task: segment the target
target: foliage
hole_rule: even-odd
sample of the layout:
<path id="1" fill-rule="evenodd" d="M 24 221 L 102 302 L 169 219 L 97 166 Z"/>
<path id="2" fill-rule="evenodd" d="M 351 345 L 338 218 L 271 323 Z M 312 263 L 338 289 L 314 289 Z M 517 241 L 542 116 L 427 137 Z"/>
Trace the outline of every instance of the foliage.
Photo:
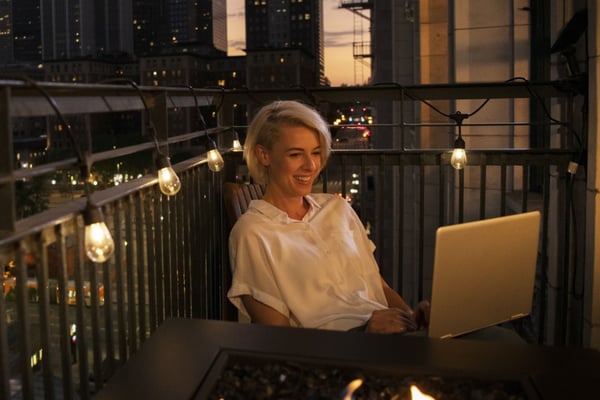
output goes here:
<path id="1" fill-rule="evenodd" d="M 43 177 L 34 177 L 26 180 L 17 181 L 15 185 L 16 195 L 16 210 L 18 219 L 22 219 L 41 212 L 49 208 L 49 189 L 47 179 Z"/>

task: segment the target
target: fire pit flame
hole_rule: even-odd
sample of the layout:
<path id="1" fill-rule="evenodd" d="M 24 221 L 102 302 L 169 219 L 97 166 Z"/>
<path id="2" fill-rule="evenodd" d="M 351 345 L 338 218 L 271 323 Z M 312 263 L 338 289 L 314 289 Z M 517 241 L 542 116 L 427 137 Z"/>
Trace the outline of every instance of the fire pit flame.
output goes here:
<path id="1" fill-rule="evenodd" d="M 363 381 L 362 379 L 354 379 L 348 384 L 342 392 L 342 400 L 352 400 L 354 399 L 353 395 L 356 390 L 362 385 Z"/>
<path id="2" fill-rule="evenodd" d="M 411 399 L 414 400 L 436 400 L 435 398 L 420 391 L 420 389 L 415 385 L 411 385 L 410 389 L 411 393 Z"/>

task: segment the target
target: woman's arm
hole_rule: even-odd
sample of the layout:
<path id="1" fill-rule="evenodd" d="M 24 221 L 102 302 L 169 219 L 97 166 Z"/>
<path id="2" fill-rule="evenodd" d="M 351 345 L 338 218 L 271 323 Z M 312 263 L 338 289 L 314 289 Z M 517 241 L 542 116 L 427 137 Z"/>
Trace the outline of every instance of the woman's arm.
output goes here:
<path id="1" fill-rule="evenodd" d="M 250 317 L 252 323 L 281 326 L 290 326 L 290 322 L 288 318 L 279 312 L 268 306 L 256 300 L 249 295 L 244 295 L 240 297 Z"/>
<path id="2" fill-rule="evenodd" d="M 414 311 L 410 308 L 400 295 L 388 285 L 381 276 L 381 281 L 384 294 L 388 303 L 388 309 L 374 311 L 368 323 L 367 328 L 367 332 L 394 333 L 402 333 L 424 328 L 428 327 L 429 317 L 429 301 L 422 301 L 417 304 Z"/>
<path id="3" fill-rule="evenodd" d="M 398 308 L 408 312 L 412 313 L 412 310 L 398 293 L 389 286 L 385 280 L 381 276 L 381 281 L 384 293 L 389 307 Z"/>

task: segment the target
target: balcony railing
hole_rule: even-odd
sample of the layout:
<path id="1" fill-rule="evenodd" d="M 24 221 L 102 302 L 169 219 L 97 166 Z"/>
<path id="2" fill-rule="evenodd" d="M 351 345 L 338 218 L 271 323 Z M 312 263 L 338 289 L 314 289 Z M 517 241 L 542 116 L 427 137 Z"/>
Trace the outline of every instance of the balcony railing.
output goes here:
<path id="1" fill-rule="evenodd" d="M 415 110 L 419 100 L 501 98 L 564 97 L 553 85 L 520 83 L 452 86 L 353 88 L 251 92 L 202 90 L 183 88 L 133 88 L 127 85 L 68 85 L 38 84 L 66 117 L 82 117 L 80 138 L 92 163 L 113 162 L 155 148 L 146 132 L 150 120 L 158 130 L 158 143 L 180 159 L 174 166 L 182 181 L 182 190 L 172 198 L 159 192 L 153 172 L 93 192 L 94 201 L 101 206 L 116 243 L 115 255 L 104 264 L 93 263 L 84 256 L 82 216 L 85 202 L 76 188 L 70 199 L 34 215 L 18 219 L 16 188 L 20 182 L 48 178 L 79 167 L 77 158 L 72 156 L 16 170 L 12 123 L 18 119 L 44 118 L 46 128 L 56 127 L 56 112 L 43 95 L 26 82 L 4 81 L 0 91 L 1 135 L 0 188 L 3 210 L 0 216 L 0 255 L 2 263 L 11 263 L 3 280 L 4 296 L 0 296 L 0 339 L 0 398 L 91 398 L 122 363 L 126 362 L 164 320 L 172 317 L 221 319 L 226 317 L 224 268 L 228 266 L 221 188 L 224 180 L 247 180 L 241 154 L 230 151 L 232 130 L 245 131 L 245 111 L 275 98 L 305 99 L 323 110 L 336 103 L 381 101 Z M 567 267 L 563 261 L 572 250 L 568 238 L 569 176 L 566 171 L 573 152 L 560 148 L 470 150 L 468 167 L 458 173 L 449 166 L 449 148 L 430 149 L 404 148 L 410 131 L 420 124 L 404 119 L 372 125 L 373 130 L 400 137 L 401 148 L 335 150 L 315 190 L 337 193 L 350 201 L 369 230 L 383 274 L 411 302 L 429 295 L 434 230 L 441 225 L 535 209 L 542 211 L 543 219 L 534 312 L 517 327 L 530 341 L 551 344 L 567 315 L 563 293 L 554 289 Z M 95 150 L 97 116 L 138 115 L 141 133 L 138 142 L 106 150 Z M 216 174 L 207 168 L 202 138 L 208 134 L 217 140 L 226 160 L 226 170 Z M 195 116 L 197 103 L 209 122 L 218 121 L 213 128 L 199 129 Z M 529 183 L 537 176 L 535 188 Z"/>

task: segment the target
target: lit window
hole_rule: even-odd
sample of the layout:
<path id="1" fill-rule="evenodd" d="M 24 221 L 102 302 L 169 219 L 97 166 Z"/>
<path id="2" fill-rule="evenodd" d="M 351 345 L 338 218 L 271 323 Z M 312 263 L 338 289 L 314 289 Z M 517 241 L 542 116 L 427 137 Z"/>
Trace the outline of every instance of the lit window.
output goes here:
<path id="1" fill-rule="evenodd" d="M 233 72 L 232 73 L 232 78 L 236 78 L 237 76 L 237 72 L 235 71 Z"/>
<path id="2" fill-rule="evenodd" d="M 225 86 L 225 81 L 224 79 L 220 79 L 219 81 L 218 79 L 218 86 L 223 87 Z"/>
<path id="3" fill-rule="evenodd" d="M 305 21 L 306 20 L 310 20 L 311 19 L 311 15 L 308 13 L 307 12 L 304 16 Z"/>

